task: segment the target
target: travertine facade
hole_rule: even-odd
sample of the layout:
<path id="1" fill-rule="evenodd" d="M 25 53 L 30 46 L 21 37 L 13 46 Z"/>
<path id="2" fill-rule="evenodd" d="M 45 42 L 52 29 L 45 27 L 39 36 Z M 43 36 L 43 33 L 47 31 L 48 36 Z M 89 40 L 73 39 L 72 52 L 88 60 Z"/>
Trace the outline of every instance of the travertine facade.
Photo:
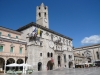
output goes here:
<path id="1" fill-rule="evenodd" d="M 9 68 L 4 65 L 7 65 L 13 63 L 25 63 L 25 51 L 26 41 L 21 39 L 21 33 L 13 30 L 2 27 L 0 27 L 0 72 L 4 72 L 9 70 Z"/>
<path id="2" fill-rule="evenodd" d="M 73 51 L 74 53 L 74 64 L 77 65 L 84 65 L 82 64 L 86 63 L 87 58 L 85 56 L 81 55 L 75 51 Z"/>
<path id="3" fill-rule="evenodd" d="M 84 62 L 93 63 L 96 61 L 100 61 L 100 44 L 96 44 L 94 45 L 88 46 L 77 48 L 74 49 L 74 52 L 86 57 L 88 59 Z"/>
<path id="4" fill-rule="evenodd" d="M 74 67 L 74 60 L 73 51 L 72 47 L 73 47 L 72 43 L 72 39 L 56 32 L 49 29 L 49 25 L 48 21 L 49 23 L 48 16 L 48 8 L 46 5 L 45 7 L 43 3 L 41 5 L 37 7 L 37 11 L 36 16 L 37 21 L 38 22 L 34 23 L 33 22 L 27 25 L 22 27 L 17 30 L 18 31 L 23 33 L 22 36 L 23 39 L 27 41 L 27 54 L 28 60 L 27 58 L 27 63 L 32 65 L 35 71 L 45 71 L 50 69 L 50 70 L 52 69 L 56 69 L 60 67 L 65 67 L 70 68 Z M 42 20 L 39 20 L 40 19 Z"/>

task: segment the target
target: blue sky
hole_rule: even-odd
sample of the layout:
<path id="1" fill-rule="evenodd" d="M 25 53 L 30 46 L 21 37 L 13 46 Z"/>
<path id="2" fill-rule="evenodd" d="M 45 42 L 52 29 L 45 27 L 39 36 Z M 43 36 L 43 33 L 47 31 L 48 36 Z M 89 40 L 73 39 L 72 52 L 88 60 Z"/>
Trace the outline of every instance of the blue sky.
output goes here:
<path id="1" fill-rule="evenodd" d="M 77 47 L 89 45 L 93 44 L 100 43 L 100 0 L 0 0 L 0 26 L 1 26 L 16 30 L 17 29 L 20 27 L 25 25 L 31 22 L 36 22 L 36 6 L 38 6 L 43 2 L 47 7 L 48 5 L 49 15 L 49 23 L 50 29 L 51 29 L 62 34 L 72 38 L 73 39 L 73 43 L 74 47 Z"/>

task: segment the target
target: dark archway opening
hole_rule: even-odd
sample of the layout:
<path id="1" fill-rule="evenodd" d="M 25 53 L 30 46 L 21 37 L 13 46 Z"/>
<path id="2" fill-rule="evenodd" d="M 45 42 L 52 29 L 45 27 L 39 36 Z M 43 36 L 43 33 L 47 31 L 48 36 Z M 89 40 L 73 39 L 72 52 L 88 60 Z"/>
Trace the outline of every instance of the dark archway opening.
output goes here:
<path id="1" fill-rule="evenodd" d="M 58 56 L 58 68 L 60 66 L 61 68 L 61 58 L 62 57 Z"/>
<path id="2" fill-rule="evenodd" d="M 6 65 L 10 64 L 15 63 L 15 60 L 13 58 L 9 58 L 6 63 Z M 10 69 L 10 67 L 6 67 L 6 71 L 7 71 L 11 69 L 15 69 L 15 67 L 11 67 Z"/>
<path id="3" fill-rule="evenodd" d="M 69 68 L 72 68 L 73 66 L 73 62 L 69 62 Z"/>
<path id="4" fill-rule="evenodd" d="M 52 60 L 49 60 L 47 63 L 47 70 L 53 70 L 54 61 L 53 63 Z"/>
<path id="5" fill-rule="evenodd" d="M 41 71 L 42 69 L 42 63 L 40 61 L 38 64 L 38 71 Z"/>
<path id="6" fill-rule="evenodd" d="M 17 62 L 17 64 L 21 64 L 25 62 L 21 59 L 18 59 Z M 23 69 L 22 65 L 21 67 L 16 67 L 16 70 L 23 70 Z"/>
<path id="7" fill-rule="evenodd" d="M 0 58 L 0 72 L 2 72 L 3 74 L 5 65 L 5 60 L 2 58 Z"/>

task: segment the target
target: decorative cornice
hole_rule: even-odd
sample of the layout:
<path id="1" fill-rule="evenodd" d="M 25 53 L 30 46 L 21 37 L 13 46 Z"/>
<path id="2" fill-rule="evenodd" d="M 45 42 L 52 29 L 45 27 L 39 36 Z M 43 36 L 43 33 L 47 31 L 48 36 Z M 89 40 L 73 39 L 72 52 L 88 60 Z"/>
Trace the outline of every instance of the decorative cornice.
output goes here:
<path id="1" fill-rule="evenodd" d="M 22 33 L 11 29 L 0 26 L 0 30 L 1 30 L 13 33 L 20 35 L 22 34 Z"/>
<path id="2" fill-rule="evenodd" d="M 78 48 L 74 48 L 73 50 L 75 51 L 79 51 L 88 49 L 92 49 L 100 47 L 100 44 L 94 44 L 96 45 L 86 46 Z"/>
<path id="3" fill-rule="evenodd" d="M 21 41 L 17 40 L 14 40 L 2 38 L 0 36 L 0 41 L 12 42 L 10 43 L 14 42 L 13 43 L 21 44 L 25 44 L 24 45 L 28 43 L 26 42 Z"/>

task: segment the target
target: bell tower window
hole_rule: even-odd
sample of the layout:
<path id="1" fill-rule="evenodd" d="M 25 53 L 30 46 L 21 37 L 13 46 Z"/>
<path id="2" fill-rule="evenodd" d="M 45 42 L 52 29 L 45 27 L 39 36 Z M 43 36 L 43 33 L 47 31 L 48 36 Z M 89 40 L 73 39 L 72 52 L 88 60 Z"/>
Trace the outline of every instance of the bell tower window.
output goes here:
<path id="1" fill-rule="evenodd" d="M 41 17 L 41 13 L 39 11 L 39 17 Z"/>
<path id="2" fill-rule="evenodd" d="M 40 10 L 40 7 L 39 8 Z"/>
<path id="3" fill-rule="evenodd" d="M 46 10 L 46 7 L 43 8 Z"/>
<path id="4" fill-rule="evenodd" d="M 44 14 L 45 18 L 46 16 L 46 11 Z"/>

